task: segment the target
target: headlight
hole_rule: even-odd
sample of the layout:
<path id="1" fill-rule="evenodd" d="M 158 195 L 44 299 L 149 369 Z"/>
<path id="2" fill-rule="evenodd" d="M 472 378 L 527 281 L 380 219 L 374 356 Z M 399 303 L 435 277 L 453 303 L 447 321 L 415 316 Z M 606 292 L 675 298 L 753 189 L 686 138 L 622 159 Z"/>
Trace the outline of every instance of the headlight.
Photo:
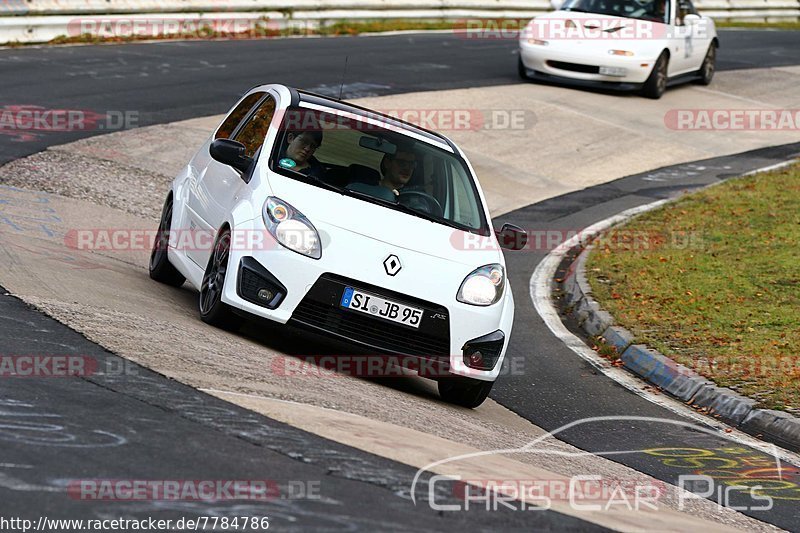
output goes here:
<path id="1" fill-rule="evenodd" d="M 477 269 L 467 276 L 461 285 L 457 295 L 457 300 L 463 303 L 481 306 L 487 306 L 498 302 L 502 296 L 505 284 L 504 268 L 498 264 L 491 264 Z"/>
<path id="2" fill-rule="evenodd" d="M 269 197 L 264 204 L 262 211 L 263 219 L 268 230 L 277 241 L 286 248 L 315 259 L 321 259 L 321 248 L 319 234 L 311 222 L 301 213 L 287 203 L 275 197 Z"/>

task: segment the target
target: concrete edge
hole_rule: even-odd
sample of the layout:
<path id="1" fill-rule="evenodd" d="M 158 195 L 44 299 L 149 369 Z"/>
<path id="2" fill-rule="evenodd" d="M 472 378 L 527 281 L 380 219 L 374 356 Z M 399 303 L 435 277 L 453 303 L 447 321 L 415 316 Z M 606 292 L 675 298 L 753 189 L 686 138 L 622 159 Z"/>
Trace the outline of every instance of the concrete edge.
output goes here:
<path id="1" fill-rule="evenodd" d="M 593 247 L 591 243 L 587 246 L 580 245 L 571 250 L 575 253 L 580 252 L 569 267 L 562 283 L 563 302 L 583 332 L 590 337 L 601 337 L 608 344 L 614 347 L 625 368 L 674 397 L 747 433 L 795 451 L 800 451 L 800 418 L 785 412 L 756 408 L 756 401 L 730 389 L 718 387 L 711 381 L 655 350 L 641 344 L 636 344 L 633 334 L 615 323 L 613 318 L 592 296 L 592 291 L 586 276 L 586 264 Z"/>

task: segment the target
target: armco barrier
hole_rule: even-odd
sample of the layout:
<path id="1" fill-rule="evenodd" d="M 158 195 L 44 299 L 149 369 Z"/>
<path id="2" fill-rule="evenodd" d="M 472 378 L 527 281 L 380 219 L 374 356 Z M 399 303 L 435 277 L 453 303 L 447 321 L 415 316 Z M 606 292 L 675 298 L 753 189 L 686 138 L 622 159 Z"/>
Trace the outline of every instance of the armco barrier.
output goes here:
<path id="1" fill-rule="evenodd" d="M 193 22 L 223 20 L 252 21 L 253 26 L 268 17 L 271 28 L 282 28 L 294 24 L 312 27 L 343 20 L 394 19 L 456 20 L 470 18 L 500 18 L 525 19 L 550 10 L 549 0 L 254 0 L 0 0 L 0 43 L 26 43 L 45 42 L 63 35 L 70 35 L 70 24 L 74 27 L 76 18 L 91 16 L 147 17 L 155 16 Z M 697 0 L 696 5 L 702 13 L 719 20 L 800 20 L 800 0 Z"/>

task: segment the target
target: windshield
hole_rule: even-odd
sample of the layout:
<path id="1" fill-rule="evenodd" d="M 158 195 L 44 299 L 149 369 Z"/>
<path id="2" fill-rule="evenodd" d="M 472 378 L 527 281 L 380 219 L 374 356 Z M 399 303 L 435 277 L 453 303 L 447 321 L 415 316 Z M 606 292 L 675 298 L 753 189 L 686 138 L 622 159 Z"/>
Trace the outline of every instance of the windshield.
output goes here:
<path id="1" fill-rule="evenodd" d="M 367 201 L 462 230 L 488 235 L 488 228 L 478 192 L 465 162 L 458 156 L 410 136 L 401 128 L 388 122 L 382 122 L 380 127 L 359 117 L 334 110 L 320 111 L 303 108 L 289 108 L 283 117 L 270 164 L 273 171 Z"/>
<path id="2" fill-rule="evenodd" d="M 669 0 L 566 0 L 561 8 L 563 10 L 608 15 L 666 23 L 669 21 Z"/>

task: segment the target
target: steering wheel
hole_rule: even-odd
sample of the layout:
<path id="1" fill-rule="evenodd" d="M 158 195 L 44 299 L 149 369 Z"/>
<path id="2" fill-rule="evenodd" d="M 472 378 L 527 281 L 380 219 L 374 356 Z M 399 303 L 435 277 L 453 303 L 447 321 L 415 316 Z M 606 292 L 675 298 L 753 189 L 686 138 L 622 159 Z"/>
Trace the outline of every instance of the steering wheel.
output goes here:
<path id="1" fill-rule="evenodd" d="M 418 210 L 440 218 L 443 217 L 443 210 L 440 204 L 436 198 L 426 192 L 418 191 L 401 191 L 398 197 L 398 203 L 405 205 L 410 208 Z"/>

